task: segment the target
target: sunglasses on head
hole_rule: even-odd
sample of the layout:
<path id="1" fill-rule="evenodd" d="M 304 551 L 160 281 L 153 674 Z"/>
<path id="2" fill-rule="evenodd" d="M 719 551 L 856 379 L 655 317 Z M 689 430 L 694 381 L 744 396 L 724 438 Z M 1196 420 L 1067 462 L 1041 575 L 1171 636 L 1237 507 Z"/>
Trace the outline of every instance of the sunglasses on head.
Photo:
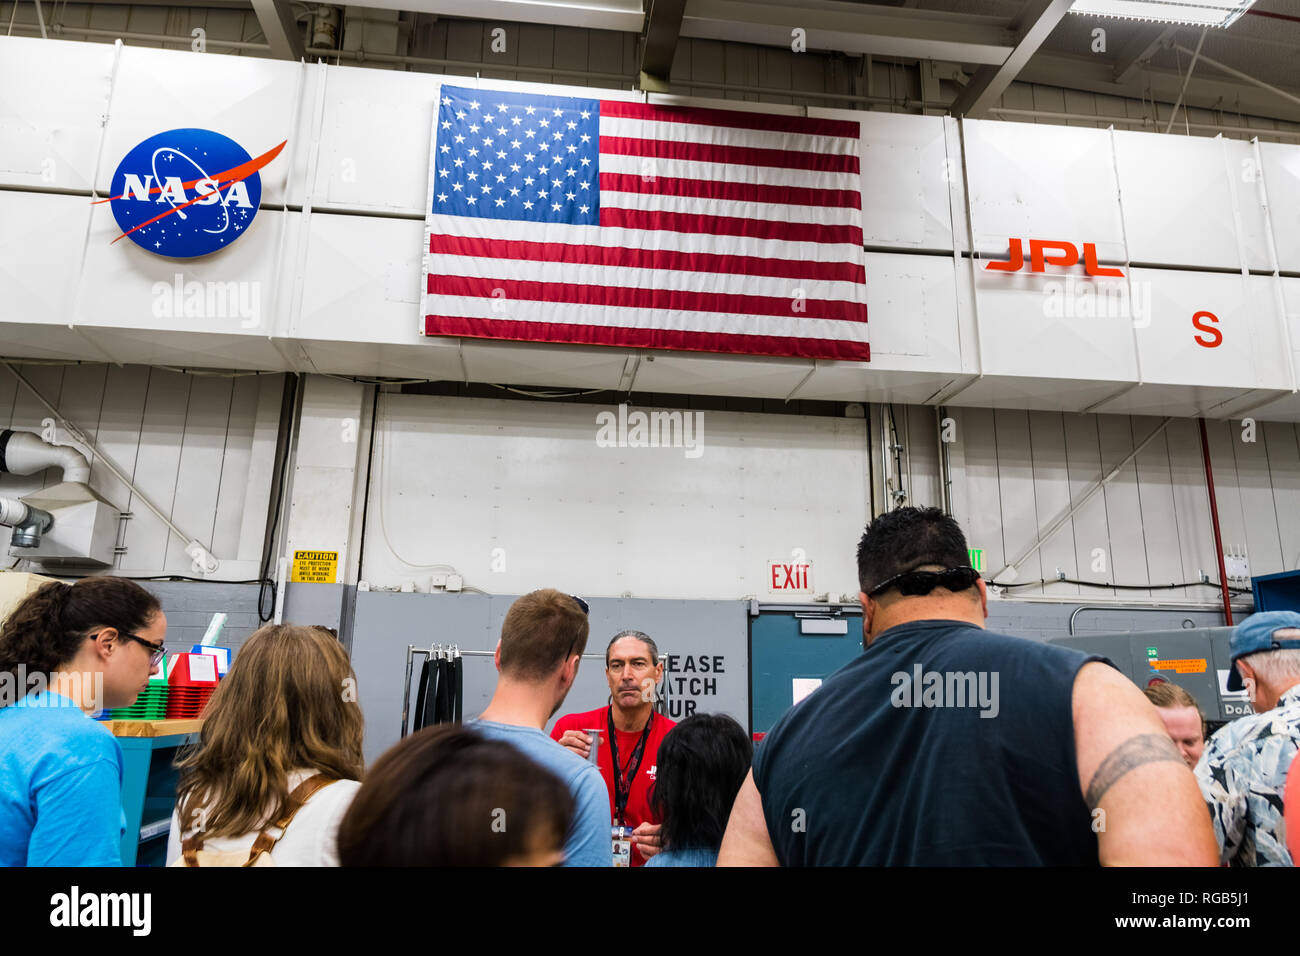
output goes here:
<path id="1" fill-rule="evenodd" d="M 893 587 L 906 596 L 920 596 L 928 594 L 939 586 L 953 592 L 964 590 L 973 586 L 980 576 L 978 571 L 971 567 L 955 567 L 939 571 L 920 571 L 916 570 L 900 573 L 887 579 L 868 592 L 868 596 L 875 596 Z"/>
<path id="2" fill-rule="evenodd" d="M 589 606 L 583 599 L 575 595 L 569 595 L 579 606 L 585 616 L 589 616 Z M 574 654 L 576 650 L 576 639 L 566 656 L 566 660 Z"/>

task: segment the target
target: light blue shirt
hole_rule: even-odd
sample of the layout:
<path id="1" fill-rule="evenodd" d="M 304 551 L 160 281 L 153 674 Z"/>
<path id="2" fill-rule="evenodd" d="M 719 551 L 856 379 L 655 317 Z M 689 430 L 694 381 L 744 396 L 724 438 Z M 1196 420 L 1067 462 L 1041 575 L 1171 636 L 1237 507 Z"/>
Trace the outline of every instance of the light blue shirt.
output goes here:
<path id="1" fill-rule="evenodd" d="M 559 777 L 570 790 L 576 805 L 575 821 L 564 845 L 565 867 L 612 867 L 612 845 L 609 795 L 603 778 L 597 768 L 553 740 L 540 729 L 475 719 L 465 725 L 490 738 L 505 741 Z"/>
<path id="2" fill-rule="evenodd" d="M 121 839 L 126 827 L 121 800 L 123 758 L 118 743 L 107 730 L 64 696 L 44 691 L 30 694 L 11 706 L 0 709 L 0 865 L 8 867 L 65 866 L 121 866 Z"/>
<path id="3" fill-rule="evenodd" d="M 644 866 L 648 867 L 716 867 L 718 853 L 716 849 L 691 848 L 680 850 L 664 850 L 650 858 Z"/>

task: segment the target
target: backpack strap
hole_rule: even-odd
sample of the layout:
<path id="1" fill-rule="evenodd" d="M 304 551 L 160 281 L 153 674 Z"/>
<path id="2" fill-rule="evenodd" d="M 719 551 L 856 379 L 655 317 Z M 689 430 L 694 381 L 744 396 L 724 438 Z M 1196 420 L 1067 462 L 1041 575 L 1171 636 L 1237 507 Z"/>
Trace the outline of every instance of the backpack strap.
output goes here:
<path id="1" fill-rule="evenodd" d="M 260 832 L 250 849 L 249 858 L 242 866 L 249 868 L 262 853 L 269 853 L 284 834 L 288 826 L 297 813 L 310 799 L 319 790 L 337 781 L 322 774 L 315 774 L 305 780 L 288 795 L 288 800 L 284 814 Z M 186 838 L 182 843 L 182 856 L 187 867 L 199 867 L 198 854 L 204 847 L 202 835 L 196 834 Z M 271 825 L 280 830 L 279 835 L 272 837 L 269 832 Z"/>

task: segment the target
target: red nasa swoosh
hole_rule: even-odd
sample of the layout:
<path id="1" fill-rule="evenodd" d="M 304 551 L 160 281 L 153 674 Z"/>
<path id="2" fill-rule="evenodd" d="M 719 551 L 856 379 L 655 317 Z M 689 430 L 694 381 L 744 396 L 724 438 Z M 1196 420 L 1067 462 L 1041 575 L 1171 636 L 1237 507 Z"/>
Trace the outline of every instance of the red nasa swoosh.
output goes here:
<path id="1" fill-rule="evenodd" d="M 286 140 L 261 155 L 228 170 L 209 176 L 182 183 L 184 189 L 194 188 L 197 183 L 207 179 L 214 181 L 218 190 L 235 182 L 243 180 L 267 165 L 277 157 L 287 143 Z M 211 193 L 205 193 L 183 204 L 175 206 L 161 214 L 141 223 L 114 239 L 114 243 L 127 235 L 206 198 Z M 92 205 L 124 198 L 125 194 L 96 201 Z M 162 193 L 162 186 L 150 188 L 149 194 Z"/>

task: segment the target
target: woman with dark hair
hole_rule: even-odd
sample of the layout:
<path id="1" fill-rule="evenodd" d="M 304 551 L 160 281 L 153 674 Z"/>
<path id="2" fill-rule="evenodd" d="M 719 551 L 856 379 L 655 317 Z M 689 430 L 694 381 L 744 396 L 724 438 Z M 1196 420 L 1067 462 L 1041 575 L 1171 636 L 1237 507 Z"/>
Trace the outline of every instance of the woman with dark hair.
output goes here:
<path id="1" fill-rule="evenodd" d="M 122 752 L 115 738 L 90 716 L 101 709 L 129 707 L 159 667 L 166 633 L 166 619 L 156 597 L 130 579 L 95 575 L 72 584 L 49 582 L 23 600 L 0 626 L 0 866 L 120 866 L 125 820 L 121 806 Z"/>
<path id="2" fill-rule="evenodd" d="M 338 824 L 358 789 L 364 766 L 362 750 L 364 722 L 355 691 L 355 676 L 345 649 L 327 630 L 310 626 L 266 625 L 247 639 L 208 704 L 199 744 L 177 761 L 180 777 L 168 848 L 169 866 L 337 866 L 335 840 Z"/>
<path id="3" fill-rule="evenodd" d="M 651 794 L 651 806 L 663 821 L 661 834 L 664 849 L 645 864 L 650 867 L 681 866 L 711 867 L 715 865 L 732 806 L 750 767 L 753 752 L 750 738 L 733 718 L 725 715 L 696 714 L 683 720 L 667 735 L 659 747 L 656 781 Z"/>
<path id="4" fill-rule="evenodd" d="M 437 725 L 418 731 L 387 751 L 377 760 L 343 821 L 338 834 L 339 855 L 342 866 L 374 867 L 387 866 L 556 866 L 564 861 L 563 847 L 575 815 L 575 802 L 565 782 L 509 744 L 456 725 Z"/>

